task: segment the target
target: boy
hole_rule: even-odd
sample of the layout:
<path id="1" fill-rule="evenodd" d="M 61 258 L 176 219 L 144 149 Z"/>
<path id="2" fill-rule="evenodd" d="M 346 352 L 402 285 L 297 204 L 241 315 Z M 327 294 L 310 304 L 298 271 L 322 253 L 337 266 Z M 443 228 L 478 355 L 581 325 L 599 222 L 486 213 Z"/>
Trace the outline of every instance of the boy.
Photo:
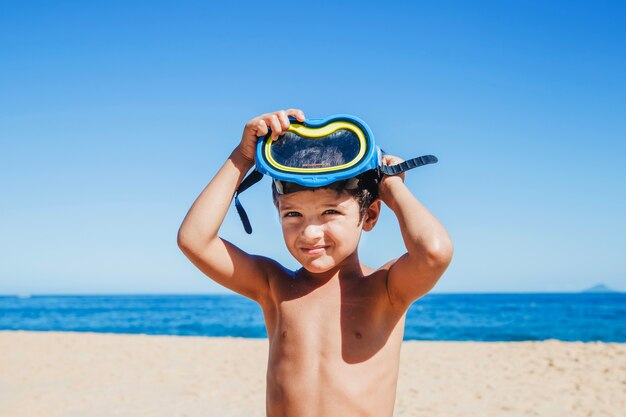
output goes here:
<path id="1" fill-rule="evenodd" d="M 241 141 L 224 165 L 192 205 L 179 230 L 178 245 L 185 254 L 200 270 L 220 284 L 259 303 L 264 315 L 270 345 L 268 362 L 266 407 L 268 416 L 325 416 L 393 416 L 400 354 L 406 312 L 411 303 L 428 292 L 447 268 L 452 256 L 452 243 L 445 229 L 415 198 L 404 184 L 404 174 L 383 177 L 376 190 L 361 189 L 350 192 L 341 188 L 341 183 L 314 189 L 296 187 L 299 191 L 277 194 L 275 185 L 273 190 L 286 247 L 303 267 L 296 271 L 289 271 L 273 260 L 260 256 L 250 255 L 217 235 L 236 189 L 254 162 L 256 141 L 271 129 L 274 140 L 290 127 L 289 115 L 302 122 L 306 118 L 301 110 L 291 109 L 261 115 L 246 123 Z M 368 231 L 375 227 L 383 201 L 398 218 L 407 253 L 377 269 L 370 268 L 359 261 L 357 248 L 362 230 Z M 389 165 L 401 162 L 399 158 L 386 155 L 383 162 Z"/>

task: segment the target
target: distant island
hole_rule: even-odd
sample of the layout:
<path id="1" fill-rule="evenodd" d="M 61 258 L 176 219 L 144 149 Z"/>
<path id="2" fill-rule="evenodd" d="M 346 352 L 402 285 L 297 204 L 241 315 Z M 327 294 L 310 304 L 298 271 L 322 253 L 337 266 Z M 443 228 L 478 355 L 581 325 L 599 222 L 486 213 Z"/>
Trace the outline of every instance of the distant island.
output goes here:
<path id="1" fill-rule="evenodd" d="M 594 286 L 583 291 L 581 292 L 586 293 L 616 293 L 619 291 L 616 291 L 603 284 L 599 284 Z"/>

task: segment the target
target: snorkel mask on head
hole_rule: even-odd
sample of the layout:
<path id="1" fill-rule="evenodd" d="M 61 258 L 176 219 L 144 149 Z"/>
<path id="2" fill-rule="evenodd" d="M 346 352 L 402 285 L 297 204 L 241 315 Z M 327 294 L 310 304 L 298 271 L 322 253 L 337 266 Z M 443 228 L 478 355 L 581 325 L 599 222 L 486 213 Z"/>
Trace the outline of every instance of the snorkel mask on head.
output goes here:
<path id="1" fill-rule="evenodd" d="M 290 184 L 294 183 L 304 187 L 322 187 L 338 181 L 347 180 L 342 188 L 353 189 L 358 187 L 359 181 L 366 177 L 378 183 L 383 175 L 394 175 L 420 166 L 438 162 L 437 157 L 430 155 L 417 157 L 392 166 L 384 165 L 382 161 L 384 151 L 376 146 L 372 132 L 362 120 L 354 116 L 346 115 L 337 115 L 322 119 L 307 119 L 304 123 L 290 117 L 290 128 L 275 141 L 271 140 L 271 131 L 257 142 L 255 170 L 243 180 L 235 195 L 235 204 L 247 234 L 252 232 L 250 222 L 239 200 L 238 195 L 261 179 L 264 174 L 272 177 L 278 194 L 289 193 Z"/>

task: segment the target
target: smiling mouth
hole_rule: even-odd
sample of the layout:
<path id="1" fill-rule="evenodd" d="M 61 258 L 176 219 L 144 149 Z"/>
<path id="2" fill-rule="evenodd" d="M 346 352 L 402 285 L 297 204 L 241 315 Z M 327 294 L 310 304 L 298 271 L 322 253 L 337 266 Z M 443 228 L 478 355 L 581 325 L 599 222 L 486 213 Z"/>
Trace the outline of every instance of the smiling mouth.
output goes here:
<path id="1" fill-rule="evenodd" d="M 301 250 L 306 253 L 309 254 L 316 254 L 321 253 L 329 246 L 317 246 L 313 247 L 302 247 Z"/>

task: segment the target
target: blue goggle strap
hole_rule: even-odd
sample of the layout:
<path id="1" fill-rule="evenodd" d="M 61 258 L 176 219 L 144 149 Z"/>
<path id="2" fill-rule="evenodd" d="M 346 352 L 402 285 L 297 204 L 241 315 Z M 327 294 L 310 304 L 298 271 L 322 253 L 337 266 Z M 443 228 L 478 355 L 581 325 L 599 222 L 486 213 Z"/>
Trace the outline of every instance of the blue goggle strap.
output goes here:
<path id="1" fill-rule="evenodd" d="M 382 173 L 386 175 L 396 175 L 409 170 L 422 166 L 439 162 L 438 161 L 438 158 L 433 155 L 425 155 L 418 157 L 407 160 L 395 165 L 390 166 L 386 165 L 381 165 L 379 168 Z"/>
<path id="2" fill-rule="evenodd" d="M 258 171 L 255 166 L 254 171 L 249 174 L 241 183 L 238 188 L 235 194 L 235 205 L 238 213 L 243 224 L 245 230 L 247 234 L 252 234 L 252 228 L 248 217 L 238 197 L 240 193 L 244 191 L 261 180 L 263 178 L 263 174 Z"/>

